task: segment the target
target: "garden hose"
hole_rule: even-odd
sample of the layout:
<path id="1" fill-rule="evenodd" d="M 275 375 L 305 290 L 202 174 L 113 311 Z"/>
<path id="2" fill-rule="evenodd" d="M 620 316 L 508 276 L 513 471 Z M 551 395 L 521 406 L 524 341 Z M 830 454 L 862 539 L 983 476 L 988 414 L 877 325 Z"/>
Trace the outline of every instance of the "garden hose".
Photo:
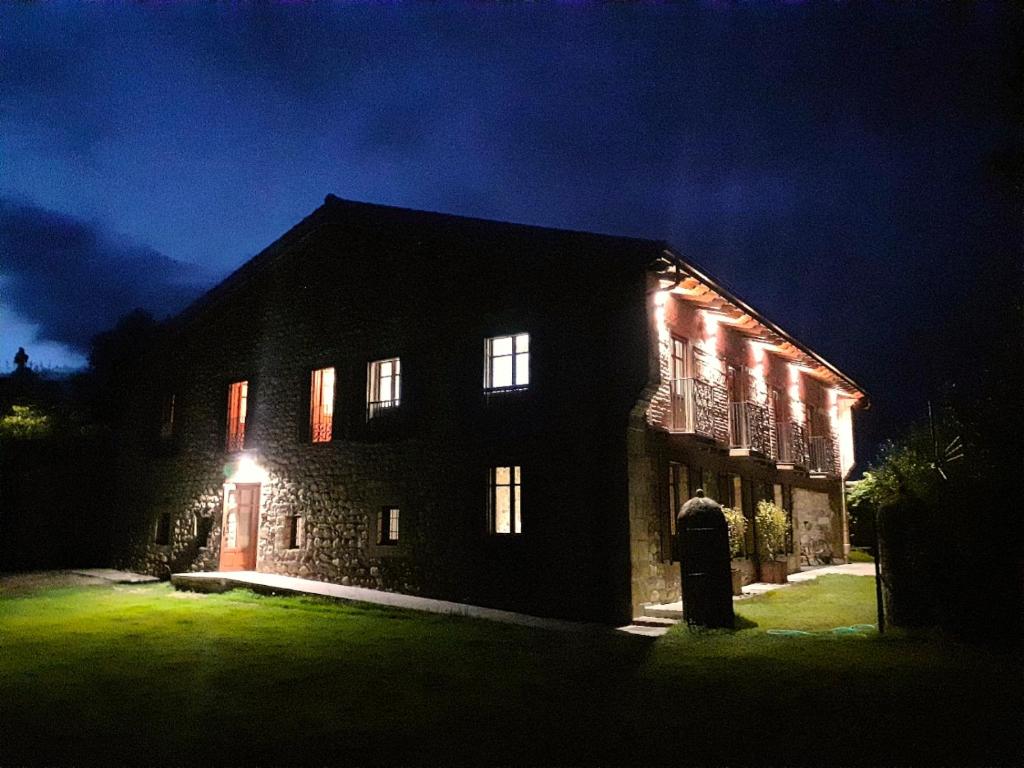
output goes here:
<path id="1" fill-rule="evenodd" d="M 837 627 L 827 631 L 819 632 L 814 632 L 791 629 L 770 629 L 766 631 L 768 635 L 780 637 L 806 637 L 818 635 L 863 635 L 865 632 L 875 630 L 876 626 L 873 624 L 857 624 L 850 626 Z"/>

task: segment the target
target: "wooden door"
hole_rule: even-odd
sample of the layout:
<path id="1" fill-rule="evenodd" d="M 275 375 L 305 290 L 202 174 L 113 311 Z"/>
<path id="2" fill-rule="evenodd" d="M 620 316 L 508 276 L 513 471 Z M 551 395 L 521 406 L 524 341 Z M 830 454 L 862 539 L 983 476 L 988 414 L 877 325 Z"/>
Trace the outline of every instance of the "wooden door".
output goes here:
<path id="1" fill-rule="evenodd" d="M 260 484 L 237 484 L 226 491 L 225 499 L 220 560 L 220 571 L 255 570 L 259 514 Z"/>

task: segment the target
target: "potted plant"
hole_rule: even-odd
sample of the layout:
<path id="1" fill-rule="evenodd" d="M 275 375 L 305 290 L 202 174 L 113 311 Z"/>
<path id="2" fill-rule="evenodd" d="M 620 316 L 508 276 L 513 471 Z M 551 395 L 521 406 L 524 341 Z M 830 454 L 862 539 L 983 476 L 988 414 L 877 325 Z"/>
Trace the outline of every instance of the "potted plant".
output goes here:
<path id="1" fill-rule="evenodd" d="M 787 524 L 786 515 L 782 509 L 771 501 L 761 500 L 757 505 L 755 521 L 761 577 L 765 583 L 784 583 L 788 581 L 786 561 L 778 558 L 784 554 Z"/>
<path id="2" fill-rule="evenodd" d="M 724 506 L 722 510 L 725 517 L 728 529 L 730 555 L 732 559 L 738 558 L 743 550 L 747 522 L 741 511 Z M 733 566 L 731 570 L 733 595 L 738 596 L 742 594 L 743 579 L 741 570 Z"/>

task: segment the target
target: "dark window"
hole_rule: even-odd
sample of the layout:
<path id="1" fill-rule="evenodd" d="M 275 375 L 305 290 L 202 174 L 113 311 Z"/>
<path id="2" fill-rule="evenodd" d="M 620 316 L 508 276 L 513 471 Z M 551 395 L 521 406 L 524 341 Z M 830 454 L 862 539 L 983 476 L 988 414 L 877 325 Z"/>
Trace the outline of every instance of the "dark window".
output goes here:
<path id="1" fill-rule="evenodd" d="M 675 462 L 669 462 L 668 491 L 669 532 L 674 536 L 676 532 L 676 522 L 681 506 L 689 499 L 689 469 L 686 465 Z"/>
<path id="2" fill-rule="evenodd" d="M 226 450 L 231 451 L 239 451 L 244 448 L 246 419 L 248 404 L 248 381 L 240 381 L 229 384 L 228 399 L 226 440 Z"/>
<path id="3" fill-rule="evenodd" d="M 170 544 L 171 524 L 171 516 L 169 512 L 165 512 L 160 514 L 157 520 L 154 541 L 156 545 L 164 546 Z"/>
<path id="4" fill-rule="evenodd" d="M 667 523 L 664 527 L 665 535 L 662 543 L 664 555 L 664 559 L 674 562 L 678 559 L 676 549 L 677 518 L 681 507 L 690 497 L 690 473 L 687 465 L 675 462 L 669 462 L 667 497 L 668 502 L 666 512 L 668 519 Z"/>
<path id="5" fill-rule="evenodd" d="M 295 549 L 299 548 L 301 539 L 301 518 L 299 515 L 291 514 L 286 516 L 285 521 L 284 536 L 283 534 L 284 546 L 287 549 Z"/>
<path id="6" fill-rule="evenodd" d="M 174 430 L 175 408 L 175 394 L 168 394 L 163 397 L 161 412 L 160 437 L 163 440 L 170 440 L 173 436 Z"/>
<path id="7" fill-rule="evenodd" d="M 711 470 L 705 469 L 702 472 L 702 488 L 706 497 L 712 498 L 716 501 L 720 501 L 721 497 L 719 493 L 718 484 L 715 474 Z"/>
<path id="8" fill-rule="evenodd" d="M 399 541 L 400 527 L 399 529 L 400 513 L 400 509 L 396 507 L 384 507 L 381 511 L 379 521 L 379 528 L 378 543 L 382 545 L 397 545 Z"/>
<path id="9" fill-rule="evenodd" d="M 207 548 L 209 545 L 209 540 L 213 521 L 211 516 L 196 515 L 194 523 L 194 530 L 196 545 L 201 548 Z"/>
<path id="10" fill-rule="evenodd" d="M 489 469 L 489 531 L 495 534 L 518 534 L 522 533 L 521 514 L 521 471 L 519 466 L 496 466 Z"/>

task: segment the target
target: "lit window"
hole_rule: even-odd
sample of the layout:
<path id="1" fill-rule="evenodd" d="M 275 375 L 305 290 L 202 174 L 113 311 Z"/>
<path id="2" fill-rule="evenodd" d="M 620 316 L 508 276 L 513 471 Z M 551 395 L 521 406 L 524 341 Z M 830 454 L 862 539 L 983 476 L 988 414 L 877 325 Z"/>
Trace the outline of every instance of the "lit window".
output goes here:
<path id="1" fill-rule="evenodd" d="M 490 468 L 489 490 L 490 532 L 497 534 L 518 534 L 522 533 L 521 520 L 521 483 L 519 466 L 498 466 Z"/>
<path id="2" fill-rule="evenodd" d="M 368 368 L 367 407 L 367 418 L 371 419 L 384 411 L 399 406 L 401 399 L 401 370 L 399 357 L 370 362 Z"/>
<path id="3" fill-rule="evenodd" d="M 381 512 L 380 519 L 378 543 L 384 545 L 397 545 L 399 541 L 399 520 L 400 512 L 399 508 L 391 507 L 385 507 Z"/>
<path id="4" fill-rule="evenodd" d="M 311 379 L 310 406 L 310 429 L 311 441 L 315 443 L 330 441 L 332 437 L 333 413 L 335 394 L 335 371 L 334 367 L 312 370 Z"/>
<path id="5" fill-rule="evenodd" d="M 245 440 L 245 428 L 247 409 L 248 381 L 240 381 L 229 384 L 226 442 L 227 451 L 238 451 L 243 449 Z"/>
<path id="6" fill-rule="evenodd" d="M 162 404 L 160 434 L 160 439 L 167 440 L 173 436 L 175 412 L 175 394 L 164 395 Z"/>
<path id="7" fill-rule="evenodd" d="M 516 335 L 493 337 L 485 340 L 485 365 L 484 388 L 488 390 L 513 389 L 527 388 L 529 381 L 529 334 L 521 333 Z"/>

